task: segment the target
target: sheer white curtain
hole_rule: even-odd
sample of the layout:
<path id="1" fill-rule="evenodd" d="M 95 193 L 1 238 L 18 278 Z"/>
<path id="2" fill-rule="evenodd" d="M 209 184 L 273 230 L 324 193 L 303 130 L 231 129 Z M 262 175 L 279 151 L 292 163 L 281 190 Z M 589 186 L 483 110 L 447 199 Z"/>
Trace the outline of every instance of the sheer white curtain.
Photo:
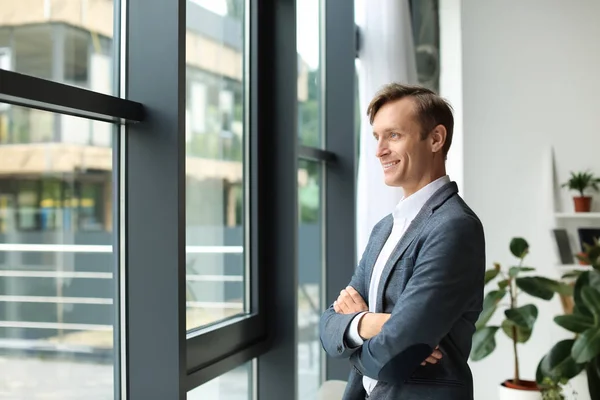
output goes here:
<path id="1" fill-rule="evenodd" d="M 357 65 L 361 120 L 360 139 L 360 152 L 358 170 L 357 195 L 357 247 L 359 260 L 366 245 L 372 228 L 379 220 L 392 211 L 402 196 L 402 190 L 398 188 L 390 188 L 384 184 L 382 168 L 376 156 L 376 142 L 373 138 L 371 126 L 365 113 L 368 105 L 374 94 L 385 84 L 391 82 L 417 84 L 417 76 L 409 4 L 408 0 L 356 0 L 356 21 L 361 33 L 361 48 Z"/>

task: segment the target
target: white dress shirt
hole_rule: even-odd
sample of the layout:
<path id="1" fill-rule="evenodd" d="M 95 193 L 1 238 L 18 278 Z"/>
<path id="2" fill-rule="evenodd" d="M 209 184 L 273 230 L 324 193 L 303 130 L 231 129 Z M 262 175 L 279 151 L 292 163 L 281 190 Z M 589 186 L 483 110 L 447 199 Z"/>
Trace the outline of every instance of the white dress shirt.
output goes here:
<path id="1" fill-rule="evenodd" d="M 410 224 L 431 196 L 439 189 L 450 181 L 449 177 L 446 175 L 430 183 L 412 195 L 401 199 L 393 212 L 393 228 L 377 259 L 372 272 L 369 289 L 368 303 L 370 312 L 374 313 L 377 305 L 377 294 L 381 276 L 385 265 L 394 249 L 408 228 Z M 364 341 L 360 336 L 358 332 L 358 325 L 360 320 L 365 313 L 363 312 L 355 317 L 346 333 L 346 343 L 351 347 L 357 347 L 362 345 Z M 369 395 L 378 381 L 364 375 L 363 380 L 363 386 Z"/>

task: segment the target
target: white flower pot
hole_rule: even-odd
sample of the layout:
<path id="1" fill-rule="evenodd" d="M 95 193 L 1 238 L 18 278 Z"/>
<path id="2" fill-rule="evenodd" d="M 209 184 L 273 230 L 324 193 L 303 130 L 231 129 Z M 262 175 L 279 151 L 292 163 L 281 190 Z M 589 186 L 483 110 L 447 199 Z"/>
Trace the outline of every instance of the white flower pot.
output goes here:
<path id="1" fill-rule="evenodd" d="M 592 400 L 589 393 L 587 377 L 585 370 L 575 377 L 571 379 L 564 389 L 564 393 L 567 400 Z M 573 394 L 574 391 L 577 394 Z"/>
<path id="2" fill-rule="evenodd" d="M 538 391 L 519 390 L 506 387 L 504 385 L 500 385 L 498 391 L 499 389 L 499 400 L 542 400 L 542 394 Z"/>

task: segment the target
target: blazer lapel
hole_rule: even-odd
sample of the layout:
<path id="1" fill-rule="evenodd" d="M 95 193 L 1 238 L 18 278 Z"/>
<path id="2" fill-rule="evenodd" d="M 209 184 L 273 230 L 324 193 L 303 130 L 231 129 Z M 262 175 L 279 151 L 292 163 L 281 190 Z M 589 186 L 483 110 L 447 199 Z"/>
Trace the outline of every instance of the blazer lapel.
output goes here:
<path id="1" fill-rule="evenodd" d="M 383 269 L 378 287 L 376 308 L 376 312 L 381 313 L 383 310 L 384 290 L 393 267 L 402 256 L 412 242 L 418 237 L 430 215 L 450 197 L 459 191 L 455 181 L 445 185 L 432 195 L 432 196 L 425 204 L 411 223 L 406 231 L 392 252 Z"/>

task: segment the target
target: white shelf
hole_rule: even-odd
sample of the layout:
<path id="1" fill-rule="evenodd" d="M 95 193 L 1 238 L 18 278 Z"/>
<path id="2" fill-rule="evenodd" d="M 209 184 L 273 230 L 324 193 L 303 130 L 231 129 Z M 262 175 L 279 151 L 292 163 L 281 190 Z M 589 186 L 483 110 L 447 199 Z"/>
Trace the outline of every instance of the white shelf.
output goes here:
<path id="1" fill-rule="evenodd" d="M 571 212 L 569 213 L 556 213 L 554 214 L 556 218 L 567 219 L 600 219 L 600 212 Z"/>

